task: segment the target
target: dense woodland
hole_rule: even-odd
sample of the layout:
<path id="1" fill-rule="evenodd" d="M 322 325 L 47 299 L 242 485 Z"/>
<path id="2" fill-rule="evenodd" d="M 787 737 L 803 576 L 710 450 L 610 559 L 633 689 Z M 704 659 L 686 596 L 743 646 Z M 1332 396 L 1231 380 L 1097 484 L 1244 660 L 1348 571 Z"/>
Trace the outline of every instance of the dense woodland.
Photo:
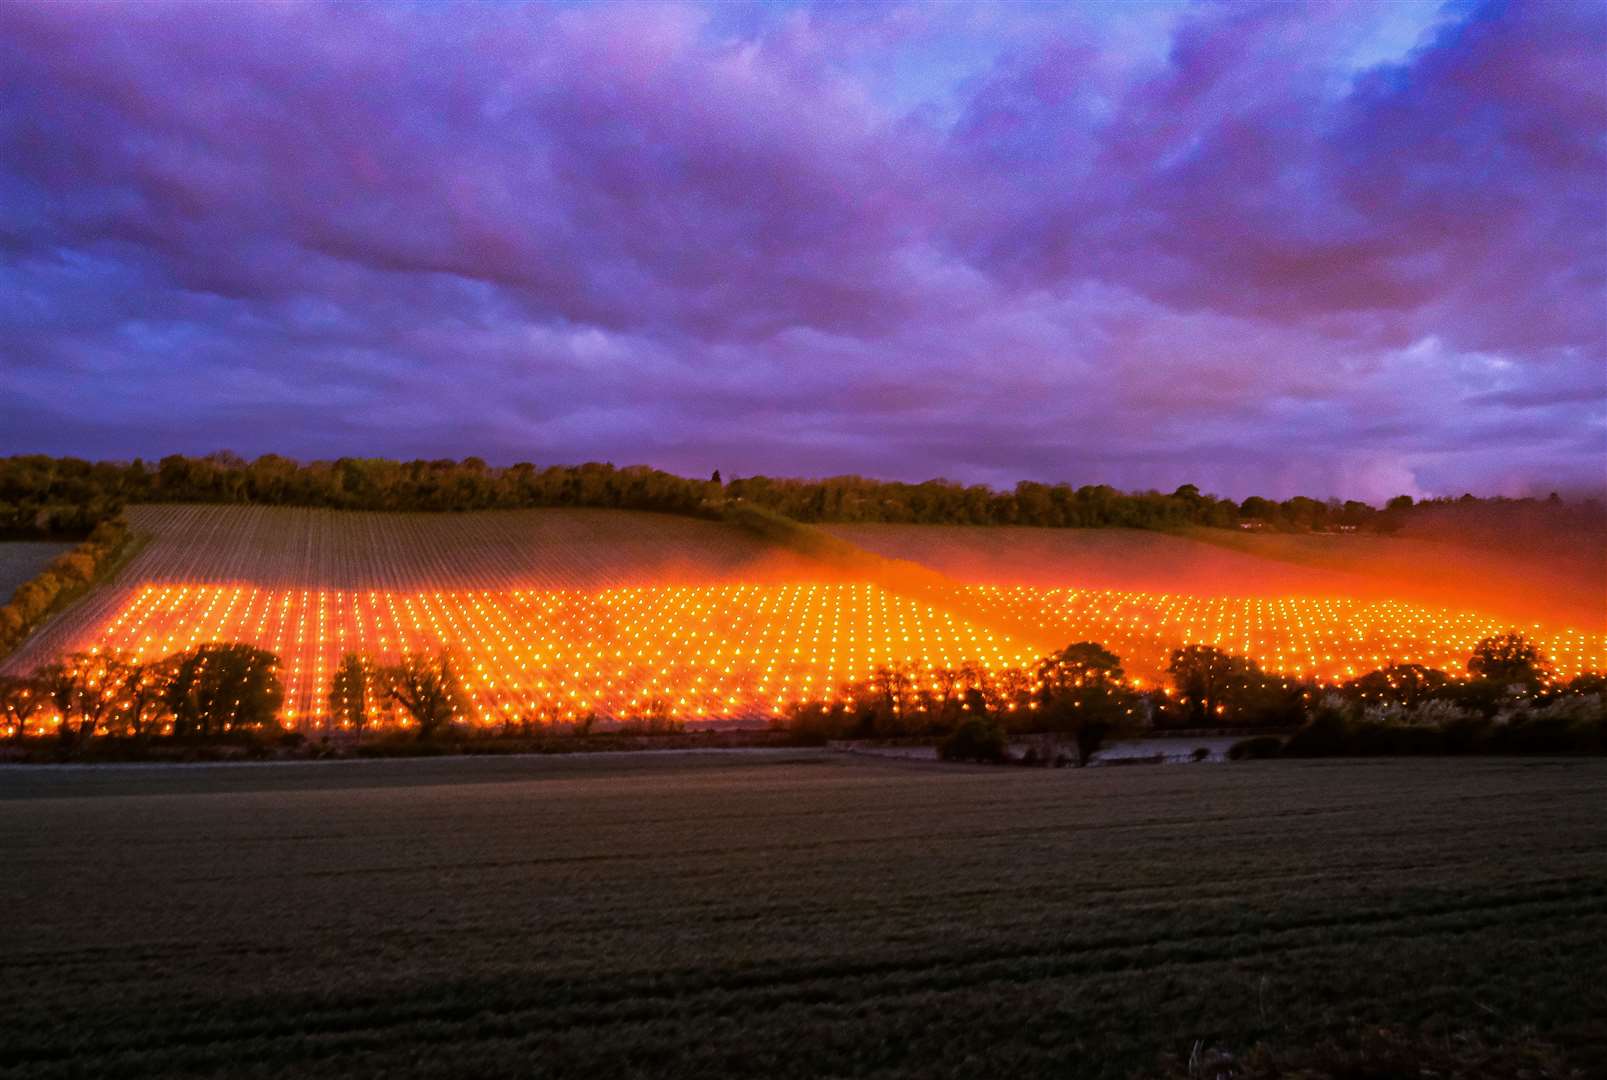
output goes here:
<path id="1" fill-rule="evenodd" d="M 1252 497 L 1236 503 L 1185 485 L 1172 492 L 1124 493 L 1105 485 L 1019 483 L 1012 492 L 935 480 L 914 484 L 845 476 L 822 479 L 731 478 L 689 479 L 644 466 L 620 468 L 601 463 L 540 467 L 526 463 L 494 468 L 478 458 L 401 462 L 363 457 L 301 463 L 273 454 L 249 461 L 223 451 L 203 457 L 168 456 L 156 462 L 111 463 L 35 455 L 0 458 L 0 538 L 82 537 L 125 504 L 140 502 L 254 503 L 389 511 L 449 511 L 556 506 L 621 508 L 713 516 L 735 501 L 757 505 L 803 522 L 863 522 L 1167 529 L 1187 526 L 1254 527 L 1296 531 L 1360 529 L 1391 532 L 1424 507 L 1534 504 L 1535 500 L 1440 500 L 1417 504 L 1403 495 L 1380 510 L 1365 503 L 1297 497 L 1281 501 Z M 1589 502 L 1574 509 L 1599 517 L 1602 508 Z"/>

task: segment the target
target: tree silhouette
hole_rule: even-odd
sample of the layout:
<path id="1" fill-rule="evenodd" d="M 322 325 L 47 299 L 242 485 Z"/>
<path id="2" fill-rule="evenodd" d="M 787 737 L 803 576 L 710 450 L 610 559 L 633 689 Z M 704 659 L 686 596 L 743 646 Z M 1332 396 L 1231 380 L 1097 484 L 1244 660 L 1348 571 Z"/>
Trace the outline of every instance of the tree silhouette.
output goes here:
<path id="1" fill-rule="evenodd" d="M 367 719 L 370 702 L 370 686 L 374 679 L 374 670 L 370 663 L 356 654 L 347 653 L 333 674 L 328 699 L 330 713 L 335 722 L 352 730 L 356 739 L 360 741 Z"/>
<path id="2" fill-rule="evenodd" d="M 173 717 L 174 735 L 212 736 L 240 728 L 260 729 L 274 723 L 283 701 L 284 688 L 277 674 L 278 660 L 276 654 L 244 644 L 204 644 L 195 650 L 170 658 L 171 676 L 166 689 L 165 703 Z"/>
<path id="3" fill-rule="evenodd" d="M 1520 633 L 1511 632 L 1485 638 L 1477 643 L 1468 661 L 1468 669 L 1471 674 L 1495 683 L 1535 686 L 1545 680 L 1549 674 L 1545 661 L 1536 646 Z"/>
<path id="4" fill-rule="evenodd" d="M 418 726 L 418 739 L 427 740 L 468 711 L 468 705 L 449 654 L 444 652 L 433 658 L 420 655 L 407 656 L 402 663 L 382 669 L 377 680 L 387 703 L 406 711 Z"/>

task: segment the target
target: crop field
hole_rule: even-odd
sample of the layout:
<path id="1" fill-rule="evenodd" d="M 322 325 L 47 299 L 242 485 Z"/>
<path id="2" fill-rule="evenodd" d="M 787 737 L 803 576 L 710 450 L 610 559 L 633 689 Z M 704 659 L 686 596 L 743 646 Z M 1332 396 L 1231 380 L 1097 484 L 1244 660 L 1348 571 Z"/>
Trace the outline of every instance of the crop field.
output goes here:
<path id="1" fill-rule="evenodd" d="M 798 701 L 823 698 L 887 665 L 919 671 L 1030 666 L 1035 658 L 1075 640 L 1099 640 L 1124 658 L 1130 676 L 1160 679 L 1170 649 L 1200 642 L 1253 657 L 1270 671 L 1334 683 L 1389 663 L 1425 663 L 1459 674 L 1475 642 L 1514 625 L 1498 615 L 1397 601 L 1318 596 L 1274 597 L 1059 587 L 1035 580 L 1015 585 L 951 583 L 901 590 L 898 582 L 856 581 L 720 523 L 642 513 L 568 510 L 404 515 L 249 507 L 136 507 L 133 523 L 155 537 L 120 574 L 31 638 L 3 667 L 21 672 L 67 650 L 109 650 L 147 660 L 214 641 L 248 641 L 280 656 L 288 726 L 322 727 L 331 675 L 346 652 L 389 663 L 406 654 L 453 650 L 479 723 L 566 721 L 586 715 L 748 719 L 774 716 Z M 1540 645 L 1560 677 L 1607 668 L 1607 635 L 1537 621 L 1521 628 Z M 1128 546 L 1135 561 L 1161 560 L 1179 538 L 1118 532 L 1087 543 Z M 1011 566 L 1014 530 L 1006 530 L 994 574 Z"/>
<path id="2" fill-rule="evenodd" d="M 914 766 L 815 751 L 150 768 L 19 769 L 0 786 L 0 935 L 0 1077 L 462 1075 L 633 1076 L 1129 1077 L 1194 1046 L 1302 1045 L 1387 1024 L 1442 1040 L 1536 1038 L 1561 1048 L 1583 1077 L 1607 1070 L 1607 817 L 1607 763 L 1593 760 L 1411 760 L 1056 771 Z"/>

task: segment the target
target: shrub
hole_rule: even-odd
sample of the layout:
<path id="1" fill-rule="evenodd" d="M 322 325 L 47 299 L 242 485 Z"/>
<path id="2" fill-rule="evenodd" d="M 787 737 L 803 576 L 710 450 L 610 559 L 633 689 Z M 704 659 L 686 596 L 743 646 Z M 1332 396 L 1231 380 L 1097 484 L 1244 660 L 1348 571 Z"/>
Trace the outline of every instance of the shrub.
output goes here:
<path id="1" fill-rule="evenodd" d="M 1510 685 L 1487 679 L 1472 679 L 1450 683 L 1440 693 L 1441 698 L 1465 710 L 1490 718 L 1506 703 L 1511 700 Z"/>
<path id="2" fill-rule="evenodd" d="M 1122 767 L 1146 765 L 1161 765 L 1165 763 L 1165 755 L 1157 753 L 1150 755 L 1118 757 L 1105 759 L 1101 763 L 1101 767 Z"/>
<path id="3" fill-rule="evenodd" d="M 998 724 L 981 718 L 973 718 L 967 720 L 939 744 L 938 750 L 940 758 L 947 761 L 971 761 L 993 763 L 1003 762 L 1007 756 L 1007 747 L 1005 734 Z"/>
<path id="4" fill-rule="evenodd" d="M 17 588 L 4 609 L 0 609 L 0 655 L 10 652 L 63 601 L 70 599 L 106 570 L 131 535 L 126 525 L 119 521 L 106 521 L 97 526 L 90 539 L 52 561 L 43 571 Z"/>
<path id="5" fill-rule="evenodd" d="M 1407 722 L 1418 726 L 1445 729 L 1452 725 L 1472 718 L 1472 714 L 1450 700 L 1435 698 L 1423 702 L 1412 708 L 1405 718 Z"/>
<path id="6" fill-rule="evenodd" d="M 14 605 L 8 603 L 0 607 L 0 640 L 14 640 L 20 637 L 25 627 L 26 623 L 20 610 Z"/>
<path id="7" fill-rule="evenodd" d="M 1542 706 L 1529 708 L 1521 707 L 1498 717 L 1491 730 L 1490 746 L 1498 752 L 1523 753 L 1560 753 L 1601 752 L 1607 728 L 1607 708 L 1598 694 L 1557 698 Z"/>
<path id="8" fill-rule="evenodd" d="M 1230 760 L 1264 759 L 1278 757 L 1284 748 L 1283 740 L 1277 736 L 1263 735 L 1244 739 L 1234 743 L 1229 749 L 1227 755 Z"/>
<path id="9" fill-rule="evenodd" d="M 1534 687 L 1544 680 L 1548 670 L 1547 662 L 1535 645 L 1521 634 L 1514 632 L 1486 638 L 1477 643 L 1467 663 L 1470 674 L 1503 685 L 1521 684 Z"/>
<path id="10" fill-rule="evenodd" d="M 1479 713 L 1456 709 L 1453 715 L 1449 715 L 1441 722 L 1442 752 L 1449 754 L 1465 754 L 1482 752 L 1487 749 L 1493 725 L 1491 720 Z"/>
<path id="11" fill-rule="evenodd" d="M 1443 741 L 1442 734 L 1438 729 L 1412 725 L 1363 721 L 1348 728 L 1342 752 L 1362 756 L 1432 754 L 1440 751 Z"/>
<path id="12" fill-rule="evenodd" d="M 172 716 L 175 736 L 196 735 L 212 737 L 237 729 L 264 729 L 276 736 L 276 718 L 283 703 L 284 687 L 277 674 L 279 658 L 271 652 L 240 643 L 210 643 L 170 658 L 171 672 L 164 689 L 165 703 Z"/>
<path id="13" fill-rule="evenodd" d="M 1347 717 L 1343 709 L 1326 702 L 1312 712 L 1307 722 L 1293 734 L 1283 748 L 1283 753 L 1288 756 L 1301 757 L 1317 757 L 1341 755 L 1349 749 L 1351 731 Z"/>
<path id="14" fill-rule="evenodd" d="M 82 545 L 77 549 L 68 552 L 56 558 L 49 566 L 49 570 L 64 581 L 77 584 L 90 581 L 96 572 L 98 560 L 103 556 L 89 545 Z"/>

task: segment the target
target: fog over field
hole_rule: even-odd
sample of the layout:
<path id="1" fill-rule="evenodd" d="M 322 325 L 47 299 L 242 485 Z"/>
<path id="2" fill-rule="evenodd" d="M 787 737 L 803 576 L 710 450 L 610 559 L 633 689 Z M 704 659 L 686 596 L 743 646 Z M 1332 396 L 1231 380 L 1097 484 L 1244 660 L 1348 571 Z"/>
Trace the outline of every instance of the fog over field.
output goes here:
<path id="1" fill-rule="evenodd" d="M 1492 613 L 1515 621 L 1568 625 L 1592 632 L 1607 632 L 1607 531 L 1559 530 L 1544 526 L 1473 535 L 1452 529 L 1424 529 L 1420 535 L 1298 534 L 1196 529 L 1180 534 L 1118 529 L 1053 529 L 982 526 L 842 524 L 824 526 L 834 535 L 886 557 L 909 560 L 962 581 L 1237 596 L 1348 596 L 1369 599 L 1398 599 Z"/>

